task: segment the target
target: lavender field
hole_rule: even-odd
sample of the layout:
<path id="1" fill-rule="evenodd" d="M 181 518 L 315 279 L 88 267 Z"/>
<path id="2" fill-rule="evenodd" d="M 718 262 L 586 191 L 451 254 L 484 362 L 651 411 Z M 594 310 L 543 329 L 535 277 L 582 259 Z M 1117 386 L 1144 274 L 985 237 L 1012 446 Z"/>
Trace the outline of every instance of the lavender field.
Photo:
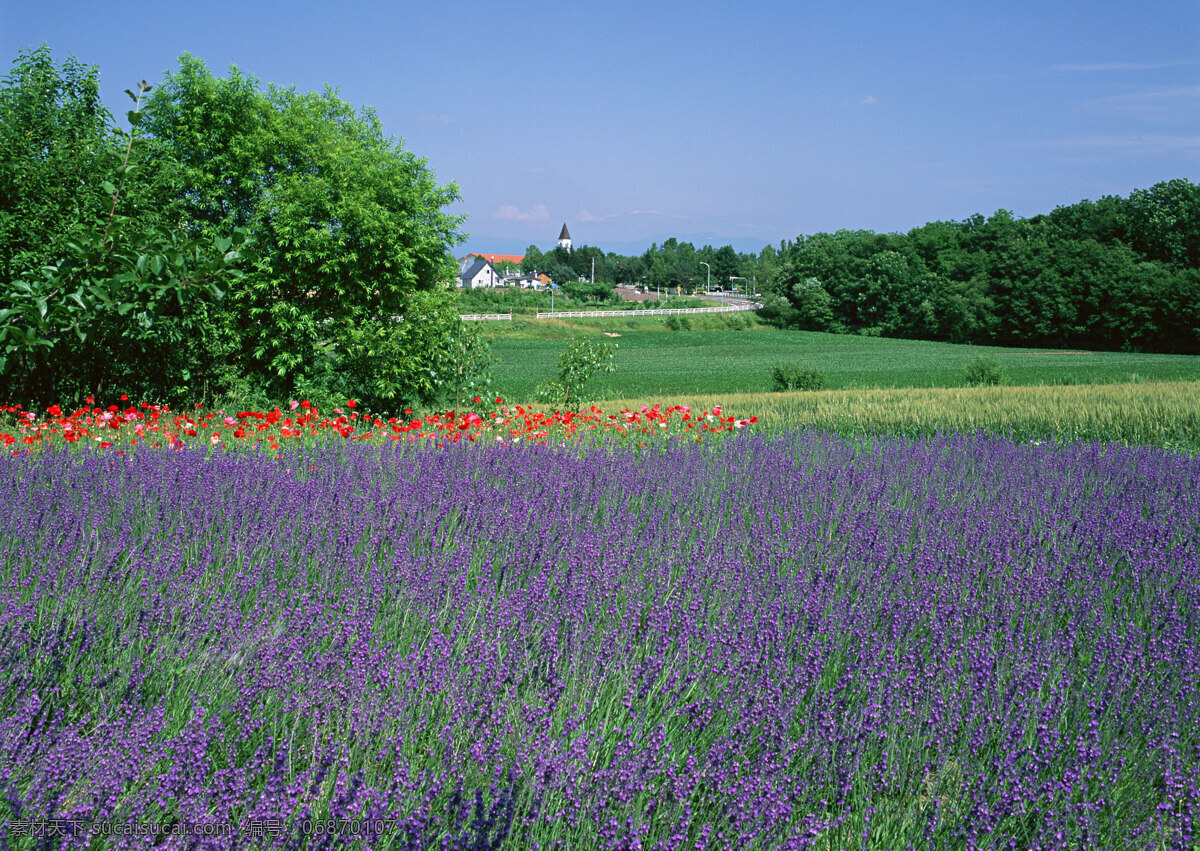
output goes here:
<path id="1" fill-rule="evenodd" d="M 90 833 L 100 823 L 149 823 L 182 835 L 157 836 L 158 847 L 569 848 L 1195 848 L 1200 779 L 1200 460 L 1182 454 L 1118 446 L 1017 444 L 981 435 L 847 440 L 804 429 L 668 448 L 324 445 L 270 457 L 190 451 L 61 452 L 0 458 L 0 818 L 0 848 L 147 847 L 151 839 Z M 58 818 L 79 826 L 50 841 L 29 836 L 29 823 Z"/>

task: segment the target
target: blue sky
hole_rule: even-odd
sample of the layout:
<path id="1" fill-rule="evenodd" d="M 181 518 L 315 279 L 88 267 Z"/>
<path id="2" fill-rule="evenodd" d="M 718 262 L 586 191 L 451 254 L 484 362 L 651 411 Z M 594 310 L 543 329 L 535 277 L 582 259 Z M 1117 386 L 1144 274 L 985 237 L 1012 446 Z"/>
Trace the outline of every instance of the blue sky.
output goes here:
<path id="1" fill-rule="evenodd" d="M 100 67 L 105 101 L 120 115 L 129 107 L 122 91 L 144 78 L 154 84 L 188 51 L 222 75 L 231 64 L 263 81 L 315 91 L 330 83 L 350 104 L 375 106 L 387 131 L 429 162 L 441 182 L 457 182 L 464 199 L 451 209 L 467 216 L 465 251 L 518 252 L 530 243 L 551 248 L 564 221 L 576 241 L 632 253 L 669 234 L 701 243 L 745 245 L 846 228 L 894 231 L 1006 208 L 1021 217 L 1179 177 L 1200 181 L 1200 4 L 1196 0 L 1125 2 L 707 2 L 351 2 L 229 2 L 0 0 L 0 46 L 10 62 L 20 49 L 48 43 L 59 60 L 70 54 Z"/>

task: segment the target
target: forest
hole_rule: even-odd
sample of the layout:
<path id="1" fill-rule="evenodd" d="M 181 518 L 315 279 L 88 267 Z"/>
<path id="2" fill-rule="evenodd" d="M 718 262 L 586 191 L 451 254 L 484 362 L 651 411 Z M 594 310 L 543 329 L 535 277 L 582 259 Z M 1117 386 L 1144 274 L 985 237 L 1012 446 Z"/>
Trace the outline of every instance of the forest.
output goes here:
<path id="1" fill-rule="evenodd" d="M 524 265 L 588 277 L 594 259 L 596 280 L 698 290 L 711 278 L 713 285 L 728 289 L 733 278 L 764 296 L 760 316 L 779 327 L 964 343 L 1200 354 L 1200 185 L 1180 178 L 1131 192 L 1128 197 L 1106 196 L 1097 201 L 1086 200 L 1029 218 L 1019 218 L 1005 210 L 960 221 L 934 221 L 903 234 L 845 230 L 797 237 L 752 255 L 670 239 L 638 256 L 620 256 L 584 245 L 572 252 L 527 250 Z"/>

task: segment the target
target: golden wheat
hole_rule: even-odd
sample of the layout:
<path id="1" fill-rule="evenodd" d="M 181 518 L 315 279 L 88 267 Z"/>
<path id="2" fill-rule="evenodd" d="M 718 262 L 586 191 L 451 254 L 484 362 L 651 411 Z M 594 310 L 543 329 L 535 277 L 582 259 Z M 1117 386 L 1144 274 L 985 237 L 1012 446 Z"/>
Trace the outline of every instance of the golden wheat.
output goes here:
<path id="1" fill-rule="evenodd" d="M 853 433 L 884 432 L 914 436 L 953 431 L 982 431 L 1025 439 L 1094 440 L 1178 448 L 1200 449 L 1200 383 L 1179 381 L 1096 385 L 886 389 L 736 394 L 712 396 L 611 400 L 597 404 L 605 411 L 656 404 L 689 404 L 695 409 L 709 409 L 718 403 L 726 415 L 740 417 L 757 416 L 764 425 L 778 427 L 801 424 Z"/>

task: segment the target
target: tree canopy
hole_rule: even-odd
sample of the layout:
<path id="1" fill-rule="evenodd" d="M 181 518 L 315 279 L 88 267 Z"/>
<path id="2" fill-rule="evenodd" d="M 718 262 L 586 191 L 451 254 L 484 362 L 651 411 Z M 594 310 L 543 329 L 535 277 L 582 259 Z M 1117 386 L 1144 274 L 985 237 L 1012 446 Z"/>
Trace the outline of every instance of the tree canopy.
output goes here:
<path id="1" fill-rule="evenodd" d="M 0 282 L 33 306 L 0 318 L 0 336 L 12 341 L 45 301 L 45 315 L 72 303 L 63 287 L 38 281 L 47 267 L 104 269 L 110 283 L 129 271 L 80 257 L 86 243 L 111 260 L 121 256 L 136 270 L 157 268 L 156 251 L 171 262 L 181 257 L 202 274 L 173 277 L 174 306 L 164 310 L 166 291 L 138 302 L 112 290 L 114 316 L 140 318 L 142 349 L 99 351 L 86 385 L 116 385 L 171 398 L 252 388 L 270 399 L 295 393 L 353 395 L 383 407 L 434 399 L 462 381 L 458 365 L 478 335 L 458 321 L 447 249 L 460 241 L 460 219 L 443 211 L 459 194 L 454 184 L 439 185 L 426 162 L 386 135 L 371 109 L 355 110 L 330 89 L 317 93 L 267 86 L 233 68 L 225 78 L 214 76 L 200 60 L 186 54 L 131 117 L 133 136 L 124 136 L 98 101 L 97 70 L 70 60 L 56 68 L 46 47 L 21 56 L 0 91 Z M 15 374 L 32 369 L 31 361 L 11 358 L 0 366 L 10 388 L 36 393 Z M 145 387 L 129 385 L 135 357 L 150 358 L 160 372 Z M 43 338 L 57 352 L 64 331 L 87 325 L 79 316 Z M 155 358 L 151 350 L 171 344 L 187 353 Z M 130 250 L 114 250 L 112 237 L 124 233 Z M 213 253 L 231 267 L 217 269 L 210 261 Z M 150 326 L 172 332 L 147 339 Z M 110 310 L 100 302 L 80 309 Z"/>
<path id="2" fill-rule="evenodd" d="M 365 325 L 402 321 L 441 322 L 440 335 L 453 336 L 450 282 L 455 270 L 446 260 L 446 246 L 458 243 L 461 220 L 442 211 L 459 196 L 455 185 L 440 186 L 425 162 L 385 135 L 372 109 L 356 111 L 328 88 L 323 93 L 302 93 L 273 86 L 264 88 L 234 68 L 227 78 L 214 77 L 199 59 L 186 55 L 151 96 L 145 129 L 157 154 L 176 165 L 175 197 L 192 227 L 203 234 L 242 224 L 252 233 L 260 259 L 230 294 L 229 312 L 240 344 L 235 354 L 251 373 L 264 376 L 275 393 L 290 393 L 314 380 L 327 356 L 342 359 Z M 443 368 L 432 348 L 394 353 L 411 365 L 412 379 L 362 392 L 377 398 L 427 398 L 437 386 L 415 376 L 436 377 Z M 374 340 L 399 345 L 400 336 L 380 332 Z"/>
<path id="3" fill-rule="evenodd" d="M 841 231 L 802 237 L 781 246 L 782 267 L 772 276 L 763 316 L 785 327 L 815 328 L 902 337 L 1010 345 L 1200 353 L 1200 187 L 1180 178 L 1134 192 L 1127 198 L 1108 196 L 1097 202 L 1084 201 L 1024 220 L 1002 209 L 987 219 L 979 214 L 961 222 L 933 222 L 904 234 Z"/>

